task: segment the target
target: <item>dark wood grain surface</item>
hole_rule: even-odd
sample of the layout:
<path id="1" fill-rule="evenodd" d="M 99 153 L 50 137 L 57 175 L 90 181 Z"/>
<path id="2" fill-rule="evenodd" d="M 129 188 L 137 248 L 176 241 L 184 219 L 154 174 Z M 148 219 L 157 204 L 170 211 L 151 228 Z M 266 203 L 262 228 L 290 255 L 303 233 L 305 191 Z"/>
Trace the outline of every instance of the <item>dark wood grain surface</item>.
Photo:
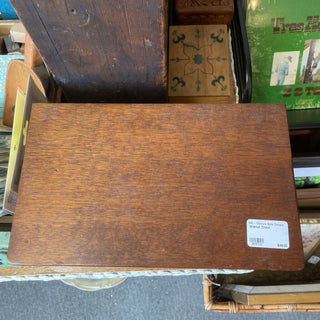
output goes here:
<path id="1" fill-rule="evenodd" d="M 22 0 L 11 0 L 18 14 L 39 50 L 47 65 L 54 75 L 55 80 L 62 88 L 68 102 L 167 102 L 167 69 L 166 65 L 167 27 L 167 0 L 81 0 L 52 0 L 48 1 Z"/>
<path id="2" fill-rule="evenodd" d="M 8 256 L 11 263 L 38 265 L 68 265 L 122 267 L 169 268 L 227 268 L 295 270 L 303 267 L 303 255 L 292 168 L 285 105 L 162 105 L 35 104 L 32 111 L 24 161 Z M 286 250 L 253 248 L 247 246 L 246 219 L 286 220 L 289 226 L 290 248 Z"/>
<path id="3" fill-rule="evenodd" d="M 210 24 L 223 24 L 230 25 L 233 17 L 234 9 L 234 0 L 203 0 L 199 1 L 189 0 L 175 0 L 175 4 L 176 16 L 177 24 L 181 25 Z"/>

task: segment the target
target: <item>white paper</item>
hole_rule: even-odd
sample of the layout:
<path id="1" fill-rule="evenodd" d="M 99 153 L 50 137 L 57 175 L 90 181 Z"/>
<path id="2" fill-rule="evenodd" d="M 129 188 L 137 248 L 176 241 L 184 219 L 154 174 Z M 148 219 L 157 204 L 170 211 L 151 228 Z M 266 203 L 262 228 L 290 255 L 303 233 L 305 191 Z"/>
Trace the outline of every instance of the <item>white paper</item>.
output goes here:
<path id="1" fill-rule="evenodd" d="M 320 176 L 320 167 L 308 167 L 306 168 L 294 168 L 294 176 L 297 177 L 317 176 Z"/>
<path id="2" fill-rule="evenodd" d="M 285 221 L 272 220 L 254 219 L 247 219 L 247 243 L 249 247 L 261 248 L 280 249 L 287 249 L 290 247 L 289 240 L 289 234 L 288 223 Z"/>
<path id="3" fill-rule="evenodd" d="M 308 261 L 308 263 L 312 264 L 316 264 L 320 261 L 320 257 L 316 256 L 311 256 Z"/>

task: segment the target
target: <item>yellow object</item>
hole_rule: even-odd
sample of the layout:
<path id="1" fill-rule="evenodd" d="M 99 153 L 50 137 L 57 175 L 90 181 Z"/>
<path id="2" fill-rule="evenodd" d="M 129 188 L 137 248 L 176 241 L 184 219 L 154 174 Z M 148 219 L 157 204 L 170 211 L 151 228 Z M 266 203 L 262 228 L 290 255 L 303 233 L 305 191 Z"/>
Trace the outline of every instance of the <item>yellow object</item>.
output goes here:
<path id="1" fill-rule="evenodd" d="M 5 191 L 3 207 L 8 211 L 13 212 L 14 205 L 10 202 L 10 196 L 13 173 L 16 161 L 20 135 L 22 132 L 22 126 L 23 114 L 26 96 L 18 87 L 17 92 L 15 106 L 15 114 L 13 123 L 12 134 L 11 147 L 9 157 L 6 186 Z"/>

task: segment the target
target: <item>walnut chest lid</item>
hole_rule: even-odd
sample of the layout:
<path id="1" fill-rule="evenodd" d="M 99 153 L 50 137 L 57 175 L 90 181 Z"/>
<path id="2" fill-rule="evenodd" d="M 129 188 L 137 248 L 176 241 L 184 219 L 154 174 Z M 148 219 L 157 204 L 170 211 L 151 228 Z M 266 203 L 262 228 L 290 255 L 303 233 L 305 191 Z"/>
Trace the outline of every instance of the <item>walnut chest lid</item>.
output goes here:
<path id="1" fill-rule="evenodd" d="M 26 265 L 72 265 L 141 268 L 209 268 L 294 270 L 303 267 L 303 256 L 293 177 L 285 105 L 204 105 L 160 104 L 156 105 L 84 104 L 34 104 L 32 111 L 20 184 L 8 255 L 9 262 Z M 273 243 L 275 235 L 282 247 L 266 246 L 260 239 Z M 262 223 L 271 224 L 270 231 L 254 229 Z"/>

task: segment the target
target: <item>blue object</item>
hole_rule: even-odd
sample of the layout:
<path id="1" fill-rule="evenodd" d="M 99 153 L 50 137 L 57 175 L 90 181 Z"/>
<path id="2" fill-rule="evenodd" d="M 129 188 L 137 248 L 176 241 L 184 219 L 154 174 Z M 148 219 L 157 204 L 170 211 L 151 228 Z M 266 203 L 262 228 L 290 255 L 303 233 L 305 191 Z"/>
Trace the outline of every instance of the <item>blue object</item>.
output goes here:
<path id="1" fill-rule="evenodd" d="M 0 0 L 0 11 L 2 15 L 4 21 L 5 20 L 13 20 L 18 19 L 18 17 L 9 1 L 10 0 Z"/>
<path id="2" fill-rule="evenodd" d="M 3 114 L 3 107 L 5 91 L 5 84 L 7 68 L 9 63 L 12 59 L 22 59 L 25 57 L 22 55 L 0 55 L 0 118 L 2 118 Z"/>
<path id="3" fill-rule="evenodd" d="M 0 267 L 13 267 L 16 265 L 11 265 L 7 260 L 7 254 L 9 242 L 10 236 L 10 232 L 0 232 Z"/>

